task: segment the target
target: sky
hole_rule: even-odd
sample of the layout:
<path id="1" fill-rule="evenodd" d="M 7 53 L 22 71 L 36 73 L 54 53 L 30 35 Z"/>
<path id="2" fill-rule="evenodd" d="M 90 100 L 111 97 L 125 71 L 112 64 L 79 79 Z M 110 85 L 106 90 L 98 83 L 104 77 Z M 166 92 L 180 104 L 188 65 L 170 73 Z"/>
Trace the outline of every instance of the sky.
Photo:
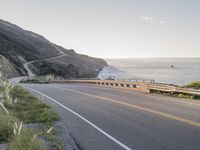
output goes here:
<path id="1" fill-rule="evenodd" d="M 119 58 L 174 57 L 200 57 L 200 0 L 0 0 L 0 18 L 8 21 L 28 30 L 41 34 L 52 42 L 62 46 L 68 49 L 73 49 L 77 52 L 91 56 L 103 58 Z"/>

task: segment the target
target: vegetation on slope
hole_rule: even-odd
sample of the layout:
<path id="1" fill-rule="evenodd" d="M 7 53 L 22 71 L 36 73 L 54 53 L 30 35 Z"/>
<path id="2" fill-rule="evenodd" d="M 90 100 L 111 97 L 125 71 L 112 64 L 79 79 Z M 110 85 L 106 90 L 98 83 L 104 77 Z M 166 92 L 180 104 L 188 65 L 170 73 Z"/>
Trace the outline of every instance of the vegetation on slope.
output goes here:
<path id="1" fill-rule="evenodd" d="M 21 131 L 20 135 L 15 136 L 9 144 L 8 146 L 8 150 L 43 150 L 44 148 L 44 146 L 42 142 L 35 137 L 35 134 L 31 129 L 25 128 Z"/>
<path id="2" fill-rule="evenodd" d="M 0 70 L 3 74 L 5 77 L 9 78 L 17 76 L 19 76 L 19 74 L 17 70 L 17 67 L 14 65 L 7 59 L 1 55 L 0 56 L 0 66 L 1 64 Z"/>
<path id="3" fill-rule="evenodd" d="M 25 123 L 33 123 L 46 122 L 50 122 L 58 120 L 59 118 L 58 116 L 51 107 L 45 104 L 40 101 L 35 97 L 31 95 L 31 94 L 20 87 L 18 86 L 17 86 L 13 88 L 11 92 L 11 96 L 15 99 L 17 99 L 17 103 L 15 105 L 7 104 L 5 105 L 8 109 L 13 115 L 14 116 Z"/>
<path id="4" fill-rule="evenodd" d="M 0 113 L 0 143 L 3 142 L 7 142 L 12 138 L 14 134 L 13 131 L 13 127 L 14 123 L 18 120 L 16 118 L 10 115 L 5 114 L 1 112 Z"/>
<path id="5" fill-rule="evenodd" d="M 8 143 L 8 150 L 44 150 L 44 145 L 38 137 L 39 135 L 44 134 L 46 137 L 53 130 L 52 126 L 50 129 L 37 132 L 29 128 L 25 127 L 24 123 L 39 123 L 48 124 L 59 119 L 59 115 L 55 112 L 47 105 L 38 100 L 38 99 L 22 88 L 18 86 L 13 86 L 8 82 L 0 75 L 0 143 Z M 52 145 L 56 146 L 55 145 L 55 141 L 53 141 Z"/>
<path id="6" fill-rule="evenodd" d="M 193 82 L 186 85 L 183 87 L 189 88 L 200 89 L 200 81 L 196 81 L 198 82 Z"/>

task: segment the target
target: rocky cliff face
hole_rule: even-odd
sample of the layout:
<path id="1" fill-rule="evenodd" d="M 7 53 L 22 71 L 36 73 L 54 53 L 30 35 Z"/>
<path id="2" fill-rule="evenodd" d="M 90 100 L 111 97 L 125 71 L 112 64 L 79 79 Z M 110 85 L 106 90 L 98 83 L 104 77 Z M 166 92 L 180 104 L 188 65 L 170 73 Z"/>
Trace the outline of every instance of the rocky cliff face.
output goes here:
<path id="1" fill-rule="evenodd" d="M 23 63 L 35 60 L 53 57 L 61 55 L 60 51 L 64 52 L 64 55 L 58 59 L 51 59 L 37 62 L 33 63 L 30 67 L 31 67 L 32 71 L 38 75 L 52 74 L 70 78 L 71 77 L 95 77 L 102 68 L 108 64 L 105 61 L 101 59 L 89 57 L 84 55 L 77 54 L 74 50 L 69 50 L 61 47 L 52 43 L 40 35 L 29 31 L 24 30 L 16 25 L 10 23 L 0 19 L 0 54 L 10 61 L 15 70 L 21 75 L 25 75 L 26 71 L 23 66 Z"/>

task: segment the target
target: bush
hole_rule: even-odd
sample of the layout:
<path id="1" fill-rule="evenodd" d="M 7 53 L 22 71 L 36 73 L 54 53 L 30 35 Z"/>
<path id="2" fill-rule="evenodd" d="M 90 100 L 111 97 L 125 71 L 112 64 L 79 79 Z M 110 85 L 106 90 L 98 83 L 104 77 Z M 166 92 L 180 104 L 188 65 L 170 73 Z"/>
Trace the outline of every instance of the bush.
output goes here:
<path id="1" fill-rule="evenodd" d="M 187 98 L 191 99 L 191 96 L 187 94 L 178 94 L 178 97 L 181 98 Z"/>
<path id="2" fill-rule="evenodd" d="M 17 120 L 17 119 L 9 115 L 0 113 L 0 141 L 3 142 L 8 142 L 13 136 L 13 126 L 14 122 L 18 121 Z"/>
<path id="3" fill-rule="evenodd" d="M 17 97 L 17 103 L 14 105 L 6 105 L 6 106 L 10 112 L 11 111 L 14 116 L 15 116 L 25 123 L 31 123 L 48 122 L 60 120 L 58 115 L 52 108 L 38 100 L 37 98 L 31 95 L 31 94 L 20 87 L 14 87 L 12 91 L 11 92 L 13 98 L 16 99 Z"/>
<path id="4" fill-rule="evenodd" d="M 184 86 L 184 87 L 189 88 L 191 88 L 200 89 L 200 81 L 196 82 L 193 82 Z"/>
<path id="5" fill-rule="evenodd" d="M 36 76 L 30 79 L 31 78 L 24 79 L 19 82 L 21 83 L 49 83 L 51 81 L 55 79 L 56 78 L 52 75 L 47 75 L 43 76 Z"/>
<path id="6" fill-rule="evenodd" d="M 39 141 L 35 136 L 34 138 L 34 134 L 32 130 L 30 129 L 23 129 L 20 135 L 19 136 L 15 136 L 12 141 L 12 142 L 8 144 L 8 150 L 42 150 L 44 149 L 43 144 L 43 143 Z"/>

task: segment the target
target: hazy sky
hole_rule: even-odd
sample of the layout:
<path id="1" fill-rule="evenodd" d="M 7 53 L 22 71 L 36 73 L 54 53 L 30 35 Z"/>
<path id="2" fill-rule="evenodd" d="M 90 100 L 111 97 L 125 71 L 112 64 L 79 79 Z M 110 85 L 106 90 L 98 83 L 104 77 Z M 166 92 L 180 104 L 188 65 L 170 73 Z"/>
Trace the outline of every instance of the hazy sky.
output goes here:
<path id="1" fill-rule="evenodd" d="M 121 58 L 144 57 L 200 57 L 200 0 L 0 0 L 0 18 L 9 21 L 22 27 L 22 28 L 36 32 L 44 36 L 51 41 L 68 49 L 74 49 L 78 52 L 92 56 L 107 58 Z"/>

